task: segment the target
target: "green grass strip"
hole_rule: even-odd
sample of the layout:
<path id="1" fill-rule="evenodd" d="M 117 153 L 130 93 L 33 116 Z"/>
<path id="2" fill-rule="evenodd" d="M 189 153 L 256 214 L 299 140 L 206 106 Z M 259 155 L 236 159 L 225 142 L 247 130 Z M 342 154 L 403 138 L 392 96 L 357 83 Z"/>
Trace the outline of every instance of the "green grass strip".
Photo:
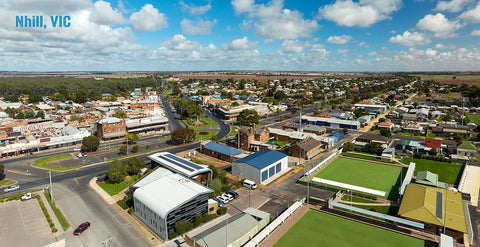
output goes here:
<path id="1" fill-rule="evenodd" d="M 97 183 L 101 188 L 111 196 L 115 195 L 121 192 L 122 191 L 137 180 L 140 176 L 141 175 L 133 175 L 131 180 L 126 180 L 120 183 L 116 184 L 107 182 L 101 183 Z"/>
<path id="2" fill-rule="evenodd" d="M 341 199 L 344 201 L 349 201 L 347 202 L 353 201 L 351 202 L 368 203 L 379 203 L 379 202 L 366 199 L 362 198 L 354 197 L 355 196 L 351 197 L 349 196 L 351 195 L 344 195 Z"/>
<path id="3" fill-rule="evenodd" d="M 31 193 L 43 190 L 41 189 L 35 189 L 37 190 L 33 190 L 25 192 L 19 193 L 12 195 L 7 196 L 5 197 L 1 197 L 0 199 L 0 203 L 16 200 L 20 200 L 23 195 L 30 192 Z"/>
<path id="4" fill-rule="evenodd" d="M 45 192 L 44 194 L 53 211 L 62 227 L 65 232 L 70 226 L 68 222 L 61 211 L 57 208 L 55 202 L 52 202 L 49 193 Z"/>
<path id="5" fill-rule="evenodd" d="M 81 165 L 70 167 L 59 166 L 47 164 L 50 162 L 68 159 L 72 157 L 72 155 L 70 154 L 58 154 L 60 155 L 55 155 L 47 157 L 41 158 L 33 162 L 32 166 L 39 168 L 61 171 L 66 171 L 76 169 L 82 167 Z"/>
<path id="6" fill-rule="evenodd" d="M 38 201 L 41 208 L 51 229 L 52 233 L 54 233 L 58 231 L 55 227 L 55 226 L 44 204 L 40 196 L 36 196 L 37 200 Z"/>
<path id="7" fill-rule="evenodd" d="M 2 179 L 4 180 L 0 180 L 0 187 L 5 187 L 15 184 L 16 181 L 7 179 Z"/>

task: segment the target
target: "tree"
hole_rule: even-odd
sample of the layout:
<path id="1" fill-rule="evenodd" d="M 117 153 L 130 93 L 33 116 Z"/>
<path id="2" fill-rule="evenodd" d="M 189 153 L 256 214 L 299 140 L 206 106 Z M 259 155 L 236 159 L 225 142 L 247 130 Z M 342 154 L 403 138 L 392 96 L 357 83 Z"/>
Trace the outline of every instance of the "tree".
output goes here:
<path id="1" fill-rule="evenodd" d="M 25 114 L 25 118 L 27 119 L 31 119 L 35 117 L 35 115 L 33 111 L 26 111 Z"/>
<path id="2" fill-rule="evenodd" d="M 242 125 L 251 126 L 254 124 L 258 124 L 259 120 L 259 116 L 257 111 L 256 110 L 252 110 L 246 109 L 242 111 L 237 118 L 237 121 Z"/>
<path id="3" fill-rule="evenodd" d="M 133 146 L 132 148 L 132 152 L 138 152 L 139 148 L 138 146 Z"/>
<path id="4" fill-rule="evenodd" d="M 218 139 L 216 135 L 214 135 L 211 137 L 211 141 L 216 142 L 218 142 Z"/>
<path id="5" fill-rule="evenodd" d="M 28 102 L 31 103 L 37 103 L 41 100 L 40 99 L 39 95 L 35 93 L 32 93 L 28 95 Z"/>
<path id="6" fill-rule="evenodd" d="M 16 114 L 14 118 L 15 119 L 25 119 L 25 116 L 23 112 L 20 112 Z"/>
<path id="7" fill-rule="evenodd" d="M 109 167 L 108 171 L 109 175 L 109 180 L 114 183 L 119 183 L 123 181 L 127 175 L 127 171 L 125 165 L 126 164 L 121 164 L 118 160 L 114 160 Z"/>
<path id="8" fill-rule="evenodd" d="M 81 149 L 84 151 L 90 152 L 95 151 L 97 150 L 100 144 L 100 140 L 98 137 L 91 135 L 93 136 L 84 137 L 82 141 L 82 144 Z"/>
<path id="9" fill-rule="evenodd" d="M 126 164 L 126 170 L 129 175 L 131 175 L 135 174 L 139 172 L 145 167 L 145 163 L 143 159 L 135 157 L 133 157 L 129 159 Z"/>
<path id="10" fill-rule="evenodd" d="M 363 151 L 369 153 L 373 154 L 380 155 L 383 150 L 379 145 L 378 143 L 372 142 L 367 144 L 366 144 L 364 148 L 363 147 Z"/>
<path id="11" fill-rule="evenodd" d="M 195 138 L 195 131 L 192 129 L 187 128 L 183 127 L 179 127 L 181 128 L 178 128 L 172 132 L 171 137 L 173 143 L 182 143 L 182 144 L 188 141 L 196 139 Z"/>
<path id="12" fill-rule="evenodd" d="M 85 103 L 87 101 L 88 97 L 88 91 L 85 89 L 79 89 L 75 94 L 75 102 L 80 103 Z"/>
<path id="13" fill-rule="evenodd" d="M 125 154 L 127 153 L 127 146 L 126 145 L 122 145 L 119 149 L 119 152 Z"/>
<path id="14" fill-rule="evenodd" d="M 355 149 L 355 144 L 351 142 L 345 142 L 343 145 L 343 152 L 345 152 L 354 151 Z"/>
<path id="15" fill-rule="evenodd" d="M 115 113 L 111 116 L 116 117 L 122 119 L 124 119 L 128 117 L 126 112 L 120 111 Z"/>
<path id="16" fill-rule="evenodd" d="M 137 135 L 133 133 L 128 133 L 125 138 L 125 140 L 129 143 L 127 144 L 131 144 L 138 140 L 139 140 L 139 139 L 138 135 Z"/>
<path id="17" fill-rule="evenodd" d="M 391 131 L 388 129 L 384 129 L 380 130 L 380 133 L 382 136 L 389 137 L 391 136 Z"/>
<path id="18" fill-rule="evenodd" d="M 4 165 L 0 163 L 0 179 L 3 178 L 4 170 Z"/>
<path id="19" fill-rule="evenodd" d="M 342 132 L 343 132 L 344 135 L 348 133 L 348 129 L 347 128 L 343 128 Z"/>
<path id="20" fill-rule="evenodd" d="M 434 156 L 438 155 L 437 154 L 437 149 L 435 148 L 433 148 L 429 151 L 429 155 Z"/>
<path id="21" fill-rule="evenodd" d="M 382 122 L 386 121 L 386 119 L 384 118 L 379 118 L 379 123 Z"/>
<path id="22" fill-rule="evenodd" d="M 38 111 L 35 117 L 43 119 L 45 118 L 45 112 L 43 110 L 39 110 L 41 111 Z"/>

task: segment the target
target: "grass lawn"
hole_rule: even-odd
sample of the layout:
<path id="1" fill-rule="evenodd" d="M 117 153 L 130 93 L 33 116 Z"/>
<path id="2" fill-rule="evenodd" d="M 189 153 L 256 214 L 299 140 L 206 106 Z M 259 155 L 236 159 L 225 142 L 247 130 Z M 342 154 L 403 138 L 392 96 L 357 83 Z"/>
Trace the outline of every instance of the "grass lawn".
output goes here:
<path id="1" fill-rule="evenodd" d="M 205 117 L 204 115 L 201 115 L 199 119 L 202 122 L 206 124 L 201 126 L 196 126 L 190 125 L 188 119 L 181 120 L 187 127 L 195 130 L 200 129 L 201 129 L 218 126 L 218 124 L 214 121 Z M 192 118 L 191 121 L 196 121 L 196 118 Z"/>
<path id="2" fill-rule="evenodd" d="M 428 132 L 430 133 L 427 133 L 427 138 L 431 138 L 432 139 L 436 138 L 436 135 L 432 133 Z"/>
<path id="3" fill-rule="evenodd" d="M 105 182 L 103 183 L 97 183 L 102 189 L 110 195 L 112 196 L 117 194 L 126 188 L 134 182 L 139 178 L 139 175 L 133 175 L 131 180 L 126 180 L 122 182 L 117 184 Z"/>
<path id="4" fill-rule="evenodd" d="M 211 137 L 216 135 L 217 133 L 217 131 L 211 130 L 205 132 L 208 132 L 208 134 L 204 135 L 200 135 L 199 132 L 197 132 L 196 133 L 195 139 L 198 140 L 206 140 L 211 138 Z M 200 131 L 200 132 L 204 132 L 205 131 Z"/>
<path id="5" fill-rule="evenodd" d="M 33 162 L 32 166 L 40 168 L 55 170 L 60 171 L 65 171 L 75 169 L 81 167 L 81 165 L 70 167 L 66 167 L 47 164 L 50 162 L 67 159 L 71 158 L 73 156 L 70 154 L 58 154 L 60 155 L 55 155 L 47 157 L 41 158 Z"/>
<path id="6" fill-rule="evenodd" d="M 171 136 L 166 136 L 158 139 L 160 140 L 158 141 L 166 140 L 170 140 L 171 138 Z"/>
<path id="7" fill-rule="evenodd" d="M 0 180 L 0 187 L 5 187 L 15 184 L 15 182 L 16 181 L 7 179 L 4 179 Z"/>
<path id="8" fill-rule="evenodd" d="M 386 165 L 341 157 L 336 159 L 316 175 L 316 177 L 354 185 L 387 192 L 385 198 L 392 199 L 396 199 L 398 196 L 398 188 L 400 185 L 400 177 L 401 167 Z"/>
<path id="9" fill-rule="evenodd" d="M 326 246 L 343 247 L 366 246 L 373 247 L 380 246 L 387 246 L 392 247 L 399 246 L 416 246 L 421 247 L 425 246 L 425 241 L 403 235 L 357 222 L 312 210 L 308 210 L 274 245 L 275 247 L 292 246 Z"/>
<path id="10" fill-rule="evenodd" d="M 388 163 L 393 163 L 395 164 L 397 162 L 388 161 L 390 160 L 383 160 L 377 156 L 372 156 L 371 154 L 367 155 L 363 155 L 360 153 L 356 152 L 354 153 L 342 153 L 341 155 L 350 157 L 354 157 L 359 158 L 371 160 L 380 161 Z"/>
<path id="11" fill-rule="evenodd" d="M 68 222 L 62 213 L 56 206 L 55 202 L 52 202 L 50 197 L 50 193 L 46 192 L 44 194 L 53 211 L 62 227 L 62 228 L 64 231 L 68 229 L 70 226 Z"/>
<path id="12" fill-rule="evenodd" d="M 413 159 L 416 164 L 414 175 L 415 177 L 419 171 L 425 171 L 427 170 L 433 173 L 439 173 L 439 181 L 444 182 L 448 184 L 458 185 L 460 181 L 464 166 L 459 164 L 449 163 L 430 160 L 418 159 Z M 411 158 L 405 158 L 401 159 L 404 164 L 408 164 L 411 162 Z"/>
<path id="13" fill-rule="evenodd" d="M 480 124 L 480 116 L 472 115 L 467 115 L 467 117 L 470 121 L 470 122 L 474 123 L 478 125 Z"/>
<path id="14" fill-rule="evenodd" d="M 228 133 L 228 137 L 236 136 L 237 135 L 237 131 L 235 131 L 239 128 L 236 126 L 232 125 L 231 128 L 231 130 L 229 134 Z"/>

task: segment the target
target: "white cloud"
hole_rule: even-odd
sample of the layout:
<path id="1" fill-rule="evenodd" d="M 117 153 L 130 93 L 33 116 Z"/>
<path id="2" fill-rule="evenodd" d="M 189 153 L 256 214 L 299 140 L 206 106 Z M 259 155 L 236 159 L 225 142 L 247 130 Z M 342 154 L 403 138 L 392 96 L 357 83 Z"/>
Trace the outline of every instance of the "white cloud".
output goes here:
<path id="1" fill-rule="evenodd" d="M 408 31 L 405 31 L 402 35 L 398 35 L 390 38 L 389 41 L 391 43 L 398 44 L 406 46 L 411 46 L 422 45 L 431 43 L 431 40 L 426 37 L 426 35 L 421 33 L 415 32 L 412 33 Z"/>
<path id="2" fill-rule="evenodd" d="M 349 50 L 347 49 L 339 49 L 337 50 L 337 54 L 338 54 L 342 56 L 347 57 L 348 55 Z"/>
<path id="3" fill-rule="evenodd" d="M 351 36 L 347 35 L 343 35 L 339 36 L 331 36 L 327 38 L 327 42 L 331 43 L 336 44 L 342 45 L 347 43 L 348 42 L 353 39 Z"/>
<path id="4" fill-rule="evenodd" d="M 234 9 L 236 15 L 238 15 L 247 12 L 253 11 L 254 5 L 255 5 L 255 1 L 253 0 L 232 0 L 231 3 Z"/>
<path id="5" fill-rule="evenodd" d="M 109 25 L 117 24 L 121 24 L 125 22 L 123 15 L 116 9 L 114 10 L 109 2 L 105 2 L 101 0 L 96 2 L 95 2 L 93 11 L 91 12 L 90 16 L 90 20 L 98 24 Z"/>
<path id="6" fill-rule="evenodd" d="M 208 12 L 212 7 L 211 2 L 210 2 L 206 5 L 202 6 L 198 6 L 191 4 L 192 5 L 187 4 L 183 1 L 178 2 L 181 6 L 182 11 L 187 12 L 188 12 L 193 15 L 202 15 Z"/>
<path id="7" fill-rule="evenodd" d="M 182 32 L 187 34 L 196 35 L 206 35 L 211 33 L 211 31 L 212 27 L 216 24 L 217 20 L 212 21 L 208 20 L 198 19 L 196 22 L 188 19 L 183 19 L 181 23 Z"/>
<path id="8" fill-rule="evenodd" d="M 270 44 L 274 43 L 274 40 L 272 39 L 265 39 L 264 42 L 266 44 Z"/>
<path id="9" fill-rule="evenodd" d="M 479 2 L 476 7 L 461 14 L 459 17 L 460 18 L 468 22 L 473 23 L 480 23 L 480 2 Z"/>
<path id="10" fill-rule="evenodd" d="M 476 29 L 478 30 L 473 30 L 471 33 L 472 36 L 480 36 L 480 29 Z"/>
<path id="11" fill-rule="evenodd" d="M 361 27 L 368 27 L 382 20 L 389 18 L 391 13 L 401 8 L 401 0 L 361 0 L 358 2 L 354 2 L 350 0 L 336 0 L 335 3 L 319 8 L 319 15 L 323 18 L 334 22 L 338 25 L 350 27 L 356 26 Z"/>
<path id="12" fill-rule="evenodd" d="M 130 21 L 133 25 L 133 30 L 138 33 L 149 32 L 153 32 L 163 28 L 168 27 L 167 19 L 165 15 L 161 13 L 155 8 L 150 4 L 145 4 L 140 11 L 133 13 L 130 17 Z"/>
<path id="13" fill-rule="evenodd" d="M 445 38 L 450 38 L 456 36 L 456 31 L 463 26 L 457 21 L 449 21 L 442 13 L 438 13 L 435 15 L 429 14 L 427 15 L 417 23 L 416 27 L 421 30 L 426 30 L 434 33 L 434 37 Z"/>
<path id="14" fill-rule="evenodd" d="M 296 40 L 285 40 L 281 45 L 283 52 L 288 53 L 298 53 L 302 52 L 305 47 L 305 45 L 303 42 Z"/>
<path id="15" fill-rule="evenodd" d="M 441 50 L 442 49 L 455 49 L 455 45 L 449 45 L 447 46 L 443 44 L 439 43 L 438 42 L 435 46 L 435 49 Z"/>
<path id="16" fill-rule="evenodd" d="M 466 4 L 472 1 L 470 0 L 452 0 L 448 1 L 438 1 L 437 5 L 434 10 L 435 11 L 440 11 L 457 12 L 461 11 Z"/>
<path id="17" fill-rule="evenodd" d="M 248 23 L 253 20 L 256 34 L 262 37 L 267 37 L 278 40 L 291 39 L 296 39 L 300 37 L 310 37 L 312 32 L 316 31 L 318 28 L 318 23 L 314 20 L 303 19 L 303 14 L 296 10 L 283 9 L 284 1 L 282 0 L 273 0 L 265 4 L 255 4 L 254 1 L 246 0 L 231 0 L 236 14 L 248 13 L 248 20 L 243 23 Z"/>
<path id="18" fill-rule="evenodd" d="M 178 34 L 173 37 L 167 40 L 160 45 L 160 48 L 165 48 L 170 50 L 185 51 L 189 51 L 199 49 L 201 46 L 201 44 L 195 41 L 190 41 L 186 39 L 183 35 L 179 34 Z"/>
<path id="19" fill-rule="evenodd" d="M 254 49 L 257 47 L 258 43 L 258 41 L 254 41 L 250 42 L 247 37 L 243 37 L 242 39 L 236 39 L 231 42 L 232 43 L 222 44 L 220 47 L 221 49 L 226 50 L 247 50 Z"/>

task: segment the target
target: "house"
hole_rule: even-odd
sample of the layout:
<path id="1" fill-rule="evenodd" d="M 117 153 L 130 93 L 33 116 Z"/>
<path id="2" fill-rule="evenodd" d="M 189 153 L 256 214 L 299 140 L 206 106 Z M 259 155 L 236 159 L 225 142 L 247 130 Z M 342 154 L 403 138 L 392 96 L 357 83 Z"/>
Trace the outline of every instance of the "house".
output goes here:
<path id="1" fill-rule="evenodd" d="M 457 155 L 460 156 L 464 156 L 470 159 L 470 160 L 475 159 L 476 159 L 476 148 L 474 144 L 472 142 L 468 141 L 463 141 L 457 148 Z"/>
<path id="2" fill-rule="evenodd" d="M 427 120 L 429 115 L 429 110 L 425 108 L 420 108 L 416 109 L 413 109 L 408 113 L 415 114 L 416 118 L 420 120 Z"/>
<path id="3" fill-rule="evenodd" d="M 423 131 L 423 129 L 418 123 L 414 122 L 411 122 L 407 123 L 403 129 L 405 131 L 414 132 L 418 133 Z"/>
<path id="4" fill-rule="evenodd" d="M 134 212 L 139 219 L 162 238 L 167 239 L 169 234 L 175 231 L 175 224 L 186 221 L 194 222 L 197 215 L 203 215 L 208 213 L 208 196 L 213 190 L 187 178 L 179 174 L 175 174 L 163 168 L 156 168 L 161 170 L 160 174 L 155 174 L 153 179 L 148 178 L 151 174 L 137 183 L 138 188 L 133 192 L 134 208 Z"/>
<path id="5" fill-rule="evenodd" d="M 304 159 L 309 160 L 316 155 L 321 152 L 321 147 L 323 146 L 322 142 L 319 141 L 311 137 L 309 137 L 305 139 L 296 143 L 288 148 L 288 155 L 291 156 Z"/>
<path id="6" fill-rule="evenodd" d="M 378 134 L 370 133 L 365 133 L 367 134 L 363 134 L 358 137 L 357 137 L 356 141 L 359 142 L 369 143 L 374 142 L 380 144 L 380 145 L 389 143 L 388 142 L 388 138 Z"/>
<path id="7" fill-rule="evenodd" d="M 355 108 L 358 109 L 363 109 L 372 114 L 379 114 L 383 113 L 387 110 L 387 106 L 385 105 L 367 104 L 355 104 Z"/>
<path id="8" fill-rule="evenodd" d="M 458 134 L 462 136 L 464 138 L 468 138 L 472 133 L 472 128 L 468 126 L 463 125 L 453 122 L 448 122 L 442 125 L 442 135 L 445 137 L 453 136 Z"/>
<path id="9" fill-rule="evenodd" d="M 385 129 L 392 130 L 392 129 L 394 125 L 393 123 L 387 120 L 379 123 L 378 122 L 377 128 L 380 129 Z"/>
<path id="10" fill-rule="evenodd" d="M 240 158 L 238 155 L 243 153 L 243 152 L 237 149 L 220 144 L 213 142 L 203 142 L 200 146 L 200 152 L 207 155 L 211 156 L 224 161 L 231 162 Z"/>
<path id="11" fill-rule="evenodd" d="M 239 129 L 240 148 L 246 150 L 250 150 L 251 148 L 251 141 L 255 141 L 263 143 L 267 142 L 269 139 L 269 132 L 268 128 L 264 127 L 263 128 L 245 127 L 241 127 L 243 128 Z"/>
<path id="12" fill-rule="evenodd" d="M 287 122 L 286 124 L 282 126 L 282 129 L 285 130 L 290 129 L 296 131 L 303 131 L 306 127 L 308 125 L 297 123 L 299 122 Z"/>
<path id="13" fill-rule="evenodd" d="M 442 140 L 440 139 L 433 139 L 425 138 L 424 142 L 424 146 L 427 148 L 432 149 L 436 149 L 438 154 L 442 153 L 442 143 L 441 145 Z"/>
<path id="14" fill-rule="evenodd" d="M 326 128 L 320 126 L 314 125 L 306 125 L 303 131 L 306 133 L 312 133 L 320 136 L 326 133 Z"/>
<path id="15" fill-rule="evenodd" d="M 232 161 L 232 174 L 240 178 L 245 178 L 265 185 L 269 183 L 277 178 L 282 175 L 284 171 L 288 168 L 288 156 L 280 152 L 273 150 L 263 150 L 257 152 L 238 160 Z"/>
<path id="16" fill-rule="evenodd" d="M 467 230 L 463 203 L 461 193 L 459 193 L 441 188 L 432 187 L 413 183 L 408 184 L 399 209 L 398 214 L 402 217 L 416 221 L 423 222 L 430 225 L 424 230 L 436 234 L 441 230 L 443 231 L 444 225 L 446 228 L 446 234 L 458 240 L 463 241 L 463 237 Z"/>
<path id="17" fill-rule="evenodd" d="M 419 171 L 416 176 L 415 182 L 421 184 L 427 185 L 440 188 L 447 188 L 447 187 L 446 183 L 440 182 L 438 179 L 438 174 L 433 173 L 429 171 Z"/>

